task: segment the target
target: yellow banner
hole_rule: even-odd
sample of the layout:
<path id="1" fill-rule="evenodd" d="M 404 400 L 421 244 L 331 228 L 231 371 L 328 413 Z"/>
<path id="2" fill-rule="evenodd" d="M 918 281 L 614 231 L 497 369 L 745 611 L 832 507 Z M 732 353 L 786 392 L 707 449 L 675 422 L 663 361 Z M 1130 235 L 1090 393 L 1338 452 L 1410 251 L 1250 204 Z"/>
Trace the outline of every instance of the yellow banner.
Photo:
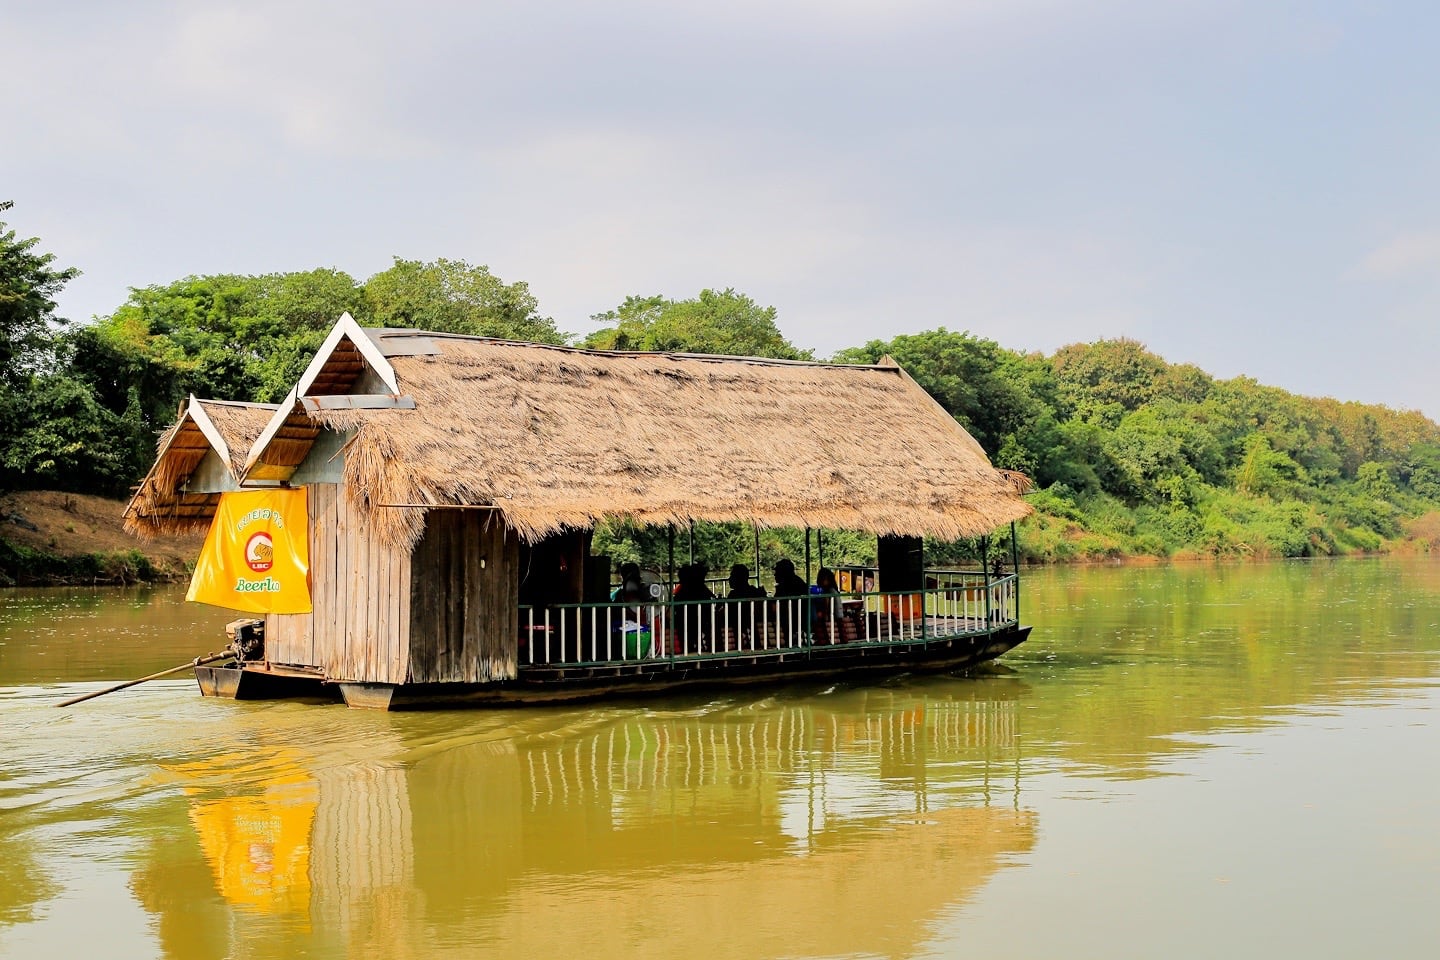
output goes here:
<path id="1" fill-rule="evenodd" d="M 229 492 L 222 495 L 187 592 L 187 599 L 247 612 L 292 614 L 312 612 L 308 578 L 308 518 L 305 488 Z"/>

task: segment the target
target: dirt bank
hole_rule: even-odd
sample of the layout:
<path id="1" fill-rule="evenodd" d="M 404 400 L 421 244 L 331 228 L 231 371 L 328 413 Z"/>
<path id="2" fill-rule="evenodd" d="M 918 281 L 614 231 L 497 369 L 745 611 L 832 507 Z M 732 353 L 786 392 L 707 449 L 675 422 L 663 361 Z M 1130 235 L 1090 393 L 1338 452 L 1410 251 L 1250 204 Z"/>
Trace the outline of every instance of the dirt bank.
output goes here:
<path id="1" fill-rule="evenodd" d="M 92 496 L 44 491 L 26 491 L 0 496 L 0 585 L 93 582 L 133 582 L 139 580 L 172 580 L 186 578 L 203 542 L 203 534 L 142 540 L 125 533 L 122 523 L 123 501 Z"/>

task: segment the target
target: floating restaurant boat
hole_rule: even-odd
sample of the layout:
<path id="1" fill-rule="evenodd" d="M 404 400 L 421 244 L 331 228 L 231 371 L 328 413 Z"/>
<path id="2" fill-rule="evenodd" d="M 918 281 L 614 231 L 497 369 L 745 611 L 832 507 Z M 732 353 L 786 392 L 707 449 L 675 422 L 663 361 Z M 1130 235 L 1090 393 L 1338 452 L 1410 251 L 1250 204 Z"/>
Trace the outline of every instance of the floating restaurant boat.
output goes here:
<path id="1" fill-rule="evenodd" d="M 341 317 L 284 403 L 274 406 L 191 399 L 160 443 L 158 458 L 126 507 L 126 527 L 139 535 L 208 528 L 207 550 L 234 551 L 247 566 L 212 577 L 235 601 L 212 601 L 259 614 L 235 628 L 232 663 L 194 668 L 204 694 L 235 699 L 339 692 L 349 705 L 377 708 L 464 702 L 520 702 L 647 693 L 697 686 L 961 669 L 995 658 L 1023 641 L 1018 575 L 982 561 L 974 572 L 926 570 L 922 538 L 984 537 L 1010 525 L 1029 513 L 1026 477 L 994 468 L 977 442 L 897 364 L 850 365 L 683 354 L 602 352 L 404 329 L 364 329 L 347 314 Z M 862 531 L 877 536 L 877 566 L 852 572 L 850 593 L 684 601 L 671 598 L 672 569 L 643 596 L 611 600 L 610 560 L 590 554 L 595 527 L 613 521 L 689 530 L 695 522 L 742 522 L 753 528 Z M 281 497 L 288 507 L 247 506 L 247 497 Z"/>

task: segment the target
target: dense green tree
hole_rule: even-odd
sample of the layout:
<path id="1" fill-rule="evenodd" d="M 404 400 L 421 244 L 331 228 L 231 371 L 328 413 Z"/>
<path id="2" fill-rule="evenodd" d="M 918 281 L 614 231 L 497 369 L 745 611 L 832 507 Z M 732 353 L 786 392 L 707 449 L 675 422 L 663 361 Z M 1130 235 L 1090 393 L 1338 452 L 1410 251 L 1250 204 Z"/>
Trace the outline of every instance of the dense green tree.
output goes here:
<path id="1" fill-rule="evenodd" d="M 1249 437 L 1258 433 L 1266 438 L 1270 448 L 1291 458 L 1306 469 L 1316 482 L 1326 482 L 1341 475 L 1341 456 L 1337 449 L 1337 437 L 1311 404 L 1282 390 L 1264 386 L 1247 377 L 1216 383 L 1197 412 L 1221 446 L 1227 462 L 1236 465 L 1248 454 Z"/>
<path id="2" fill-rule="evenodd" d="M 1403 481 L 1416 496 L 1440 502 L 1440 443 L 1428 442 L 1421 442 L 1413 445 L 1400 463 L 1398 471 Z"/>
<path id="3" fill-rule="evenodd" d="M 997 466 L 1024 472 L 1043 486 L 1060 481 L 1080 490 L 1097 486 L 1093 438 L 1086 430 L 1070 427 L 1057 417 L 1058 384 L 1049 361 L 1037 355 L 1022 355 L 1003 349 L 993 341 L 942 328 L 918 334 L 898 336 L 889 341 L 872 340 L 863 346 L 840 351 L 835 358 L 838 362 L 875 363 L 888 356 L 900 365 L 973 435 Z"/>
<path id="4" fill-rule="evenodd" d="M 1166 383 L 1167 364 L 1138 341 L 1125 338 L 1085 344 L 1073 344 L 1059 349 L 1051 360 L 1060 389 L 1058 398 L 1065 407 L 1065 413 L 1114 427 L 1125 412 L 1133 411 L 1160 395 Z"/>
<path id="5" fill-rule="evenodd" d="M 484 266 L 475 266 L 460 260 L 439 259 L 430 263 L 396 258 L 392 267 L 371 277 L 364 285 L 364 295 L 373 322 L 378 326 L 407 327 L 442 332 L 556 344 L 567 343 L 568 337 L 560 332 L 550 318 L 539 316 L 537 301 L 525 282 L 504 283 Z"/>
<path id="6" fill-rule="evenodd" d="M 695 298 L 677 301 L 658 296 L 629 296 L 618 308 L 591 316 L 593 321 L 604 325 L 583 340 L 585 346 L 596 349 L 699 353 L 791 359 L 811 359 L 811 352 L 798 348 L 784 338 L 776 324 L 775 307 L 762 307 L 749 297 L 729 288 L 720 291 L 705 289 Z"/>
<path id="7" fill-rule="evenodd" d="M 135 442 L 135 423 L 106 409 L 83 382 L 59 373 L 35 377 L 26 402 L 17 409 L 18 419 L 10 424 L 10 438 L 1 452 L 3 470 L 15 485 L 116 496 L 124 493 L 144 466 L 140 447 Z"/>
<path id="8" fill-rule="evenodd" d="M 1160 378 L 1157 391 L 1160 397 L 1187 404 L 1200 404 L 1207 398 L 1216 383 L 1211 376 L 1192 364 L 1180 364 L 1167 367 Z"/>
<path id="9" fill-rule="evenodd" d="M 55 314 L 55 297 L 67 282 L 80 274 L 77 268 L 56 269 L 54 254 L 36 252 L 38 238 L 20 239 L 4 220 L 0 220 L 0 385 L 14 389 L 24 385 L 28 376 L 47 364 L 54 329 L 64 323 Z M 0 215 L 11 209 L 14 202 L 4 201 L 0 203 Z"/>
<path id="10" fill-rule="evenodd" d="M 123 491 L 138 467 L 140 453 L 133 441 L 136 424 L 134 396 L 124 396 L 118 414 L 107 409 L 87 382 L 69 371 L 65 332 L 67 324 L 55 315 L 55 297 L 79 270 L 54 268 L 54 254 L 36 252 L 38 238 L 20 239 L 0 221 L 0 419 L 0 486 L 11 488 L 44 486 L 67 490 L 112 493 Z M 0 213 L 13 206 L 0 202 Z"/>
<path id="11" fill-rule="evenodd" d="M 1245 456 L 1235 473 L 1235 486 L 1241 492 L 1255 496 L 1284 497 L 1294 493 L 1299 485 L 1305 478 L 1304 468 L 1285 453 L 1274 448 L 1266 434 L 1256 432 L 1247 436 L 1245 443 Z"/>
<path id="12" fill-rule="evenodd" d="M 352 278 L 340 271 L 323 270 L 258 276 L 219 275 L 187 278 L 170 284 L 132 290 L 126 304 L 72 338 L 76 372 L 92 383 L 114 410 L 132 388 L 140 389 L 149 426 L 156 429 L 172 418 L 177 405 L 187 394 L 223 399 L 276 401 L 289 390 L 336 319 L 347 310 L 363 319 L 365 306 L 364 294 Z"/>
<path id="13" fill-rule="evenodd" d="M 847 363 L 877 363 L 886 355 L 895 361 L 971 433 L 984 449 L 994 454 L 1006 438 L 1041 413 L 1041 407 L 1029 388 L 1021 362 L 993 341 L 962 332 L 953 332 L 943 328 L 914 335 L 900 335 L 888 341 L 872 340 L 863 346 L 840 351 L 834 359 Z"/>
<path id="14" fill-rule="evenodd" d="M 1220 452 L 1212 437 L 1188 415 L 1185 406 L 1167 398 L 1144 406 L 1126 415 L 1115 430 L 1104 434 L 1104 448 L 1113 467 L 1111 490 L 1132 502 L 1165 500 L 1173 504 L 1192 503 L 1197 499 L 1199 485 L 1206 483 L 1207 477 L 1218 478 L 1222 472 Z"/>
<path id="15" fill-rule="evenodd" d="M 1368 495 L 1380 500 L 1392 501 L 1396 498 L 1398 491 L 1385 464 L 1371 461 L 1360 465 L 1357 470 L 1356 485 Z"/>

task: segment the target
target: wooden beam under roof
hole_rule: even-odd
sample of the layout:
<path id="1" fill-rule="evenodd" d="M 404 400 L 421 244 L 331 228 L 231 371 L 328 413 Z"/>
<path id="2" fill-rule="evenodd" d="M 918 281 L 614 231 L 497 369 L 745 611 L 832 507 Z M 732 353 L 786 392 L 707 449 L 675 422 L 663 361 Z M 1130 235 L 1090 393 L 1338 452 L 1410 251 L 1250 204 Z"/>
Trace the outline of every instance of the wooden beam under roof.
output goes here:
<path id="1" fill-rule="evenodd" d="M 351 409 L 415 409 L 415 403 L 412 397 L 406 396 L 397 397 L 388 395 L 343 394 L 327 396 L 308 396 L 301 398 L 300 402 L 307 411 Z"/>

